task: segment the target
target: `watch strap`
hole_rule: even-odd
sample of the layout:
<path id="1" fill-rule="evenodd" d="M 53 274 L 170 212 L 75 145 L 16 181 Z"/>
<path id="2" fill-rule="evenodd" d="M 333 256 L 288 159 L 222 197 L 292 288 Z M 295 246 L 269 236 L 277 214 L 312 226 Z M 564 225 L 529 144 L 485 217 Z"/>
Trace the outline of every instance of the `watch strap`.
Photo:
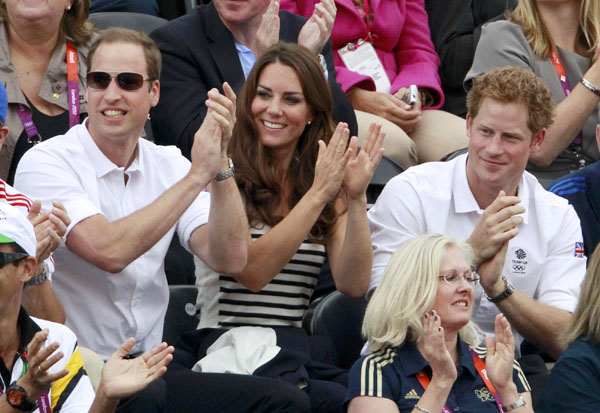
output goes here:
<path id="1" fill-rule="evenodd" d="M 523 396 L 524 395 L 520 395 L 519 399 L 507 406 L 502 405 L 502 408 L 504 412 L 508 412 L 523 406 L 526 405 L 526 402 Z"/>
<path id="2" fill-rule="evenodd" d="M 8 388 L 6 394 L 6 398 L 8 403 L 13 407 L 19 410 L 24 411 L 30 412 L 36 409 L 38 405 L 37 402 L 32 402 L 27 399 L 27 393 L 25 389 L 21 386 L 13 382 Z"/>
<path id="3" fill-rule="evenodd" d="M 214 180 L 216 182 L 224 180 L 234 176 L 235 172 L 235 170 L 234 165 L 232 159 L 228 157 L 228 159 L 227 157 L 229 167 L 228 168 L 221 171 L 217 174 Z"/>
<path id="4" fill-rule="evenodd" d="M 512 294 L 514 293 L 515 289 L 513 285 L 503 276 L 502 278 L 505 282 L 506 288 L 503 292 L 496 296 L 495 297 L 491 297 L 487 296 L 487 299 L 491 302 L 495 304 L 500 302 L 508 297 Z"/>
<path id="5" fill-rule="evenodd" d="M 47 264 L 43 262 L 43 269 L 40 275 L 31 279 L 25 283 L 25 287 L 37 285 L 49 280 L 49 269 Z"/>

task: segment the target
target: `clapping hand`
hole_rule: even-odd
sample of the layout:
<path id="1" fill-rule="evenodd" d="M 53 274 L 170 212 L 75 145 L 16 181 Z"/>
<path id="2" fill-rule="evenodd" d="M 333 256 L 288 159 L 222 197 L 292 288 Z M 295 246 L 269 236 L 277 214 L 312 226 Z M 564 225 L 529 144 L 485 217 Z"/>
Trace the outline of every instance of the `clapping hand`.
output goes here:
<path id="1" fill-rule="evenodd" d="M 27 350 L 28 361 L 29 367 L 25 375 L 18 380 L 17 384 L 21 386 L 26 390 L 28 399 L 33 401 L 37 399 L 43 391 L 48 390 L 51 386 L 53 382 L 60 379 L 68 374 L 68 370 L 64 369 L 54 373 L 50 373 L 49 370 L 52 366 L 64 357 L 62 352 L 55 353 L 59 348 L 59 342 L 54 342 L 42 349 L 42 345 L 48 337 L 49 332 L 47 328 L 36 333 L 28 345 Z"/>
<path id="2" fill-rule="evenodd" d="M 227 83 L 224 84 L 225 96 L 220 94 L 216 87 L 208 91 L 208 98 L 205 103 L 208 108 L 207 113 L 203 122 L 194 136 L 194 141 L 191 152 L 192 166 L 190 170 L 190 174 L 198 176 L 201 182 L 205 184 L 211 182 L 218 172 L 222 169 L 224 157 L 226 153 L 227 147 L 235 121 L 235 95 Z"/>
<path id="3" fill-rule="evenodd" d="M 115 351 L 107 361 L 102 372 L 102 378 L 98 392 L 107 398 L 113 400 L 127 397 L 143 389 L 166 372 L 167 366 L 173 358 L 172 354 L 174 350 L 172 346 L 162 343 L 138 357 L 131 359 L 125 359 L 135 344 L 135 338 L 129 338 Z"/>
<path id="4" fill-rule="evenodd" d="M 327 203 L 334 199 L 339 192 L 345 173 L 346 168 L 353 148 L 346 148 L 349 136 L 349 130 L 347 124 L 343 123 L 339 123 L 336 128 L 329 143 L 319 140 L 319 147 L 317 161 L 315 167 L 315 175 L 311 189 L 319 198 L 323 203 Z"/>
<path id="5" fill-rule="evenodd" d="M 322 0 L 316 4 L 313 13 L 307 22 L 303 26 L 298 37 L 298 44 L 307 48 L 314 54 L 319 54 L 330 37 L 337 11 L 334 0 Z"/>
<path id="6" fill-rule="evenodd" d="M 368 185 L 383 155 L 384 150 L 382 146 L 385 136 L 385 132 L 381 131 L 381 125 L 372 123 L 369 128 L 366 141 L 364 146 L 358 153 L 358 139 L 354 136 L 350 141 L 349 147 L 351 150 L 350 158 L 346 167 L 343 184 L 347 195 L 350 199 L 355 199 L 365 194 Z"/>
<path id="7" fill-rule="evenodd" d="M 256 33 L 256 60 L 270 47 L 279 41 L 280 24 L 280 20 L 278 15 L 280 6 L 280 0 L 271 0 L 269 5 L 266 11 L 263 15 L 259 26 Z"/>
<path id="8" fill-rule="evenodd" d="M 225 95 L 220 94 L 216 89 L 211 89 L 208 93 L 208 98 L 205 103 L 208 108 L 213 112 L 212 115 L 217 121 L 221 127 L 222 132 L 221 147 L 221 155 L 226 156 L 228 146 L 236 120 L 236 97 L 235 93 L 231 87 L 227 82 L 223 82 L 223 88 Z"/>
<path id="9" fill-rule="evenodd" d="M 512 383 L 512 377 L 514 356 L 515 342 L 510 325 L 503 314 L 498 314 L 495 319 L 495 339 L 487 335 L 485 340 L 487 349 L 486 364 L 487 373 L 494 386 L 498 388 L 504 388 Z"/>
<path id="10" fill-rule="evenodd" d="M 66 233 L 66 231 L 71 221 L 64 206 L 59 201 L 54 201 L 52 210 L 48 212 L 41 212 L 41 201 L 34 201 L 27 217 L 34 227 L 37 243 L 36 257 L 40 265 L 58 247 L 61 239 Z"/>
<path id="11" fill-rule="evenodd" d="M 444 330 L 441 326 L 441 319 L 434 309 L 422 316 L 422 323 L 424 330 L 424 335 L 417 342 L 418 349 L 429 364 L 432 370 L 432 381 L 436 380 L 445 385 L 450 386 L 454 383 L 457 377 L 457 369 L 448 349 L 446 348 Z"/>
<path id="12" fill-rule="evenodd" d="M 475 256 L 475 262 L 477 264 L 495 255 L 498 250 L 507 242 L 518 234 L 518 225 L 523 222 L 523 218 L 517 215 L 525 212 L 525 208 L 518 204 L 522 201 L 516 196 L 506 196 L 504 191 L 500 191 L 496 198 L 485 210 L 479 219 L 475 228 L 467 240 L 473 249 Z"/>

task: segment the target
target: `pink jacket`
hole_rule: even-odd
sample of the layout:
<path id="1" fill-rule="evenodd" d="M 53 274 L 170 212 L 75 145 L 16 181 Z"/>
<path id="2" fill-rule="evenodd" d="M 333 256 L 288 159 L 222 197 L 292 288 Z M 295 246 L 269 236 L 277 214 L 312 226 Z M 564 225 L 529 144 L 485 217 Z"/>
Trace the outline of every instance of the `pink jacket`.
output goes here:
<path id="1" fill-rule="evenodd" d="M 369 9 L 373 10 L 374 23 L 370 30 L 373 37 L 373 45 L 385 69 L 391 84 L 391 93 L 395 93 L 400 88 L 414 84 L 422 88 L 428 88 L 433 92 L 434 102 L 433 108 L 439 108 L 443 103 L 443 96 L 438 69 L 440 63 L 431 40 L 427 14 L 424 7 L 424 0 L 369 0 Z M 337 79 L 346 93 L 353 85 L 368 90 L 375 90 L 375 83 L 370 77 L 361 75 L 346 68 L 337 51 L 348 43 L 367 37 L 368 31 L 366 24 L 357 11 L 352 0 L 336 0 L 337 13 L 331 37 L 336 67 Z M 310 18 L 318 0 L 281 0 L 280 8 Z"/>

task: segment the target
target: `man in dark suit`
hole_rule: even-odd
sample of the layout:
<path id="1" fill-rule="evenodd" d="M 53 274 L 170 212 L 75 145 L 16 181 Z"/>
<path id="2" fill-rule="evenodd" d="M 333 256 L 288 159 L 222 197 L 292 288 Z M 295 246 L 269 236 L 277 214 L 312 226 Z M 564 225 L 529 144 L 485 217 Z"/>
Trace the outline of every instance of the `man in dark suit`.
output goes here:
<path id="1" fill-rule="evenodd" d="M 237 94 L 245 80 L 244 66 L 248 71 L 249 62 L 243 60 L 251 53 L 250 60 L 259 55 L 266 37 L 273 36 L 272 30 L 279 21 L 279 40 L 305 45 L 319 36 L 327 35 L 318 48 L 318 40 L 311 45 L 323 54 L 327 67 L 327 77 L 334 99 L 334 120 L 348 123 L 352 135 L 357 135 L 357 125 L 353 109 L 336 80 L 331 44 L 328 39 L 335 15 L 335 8 L 333 4 L 333 16 L 322 7 L 310 20 L 284 11 L 278 12 L 278 1 L 273 0 L 269 9 L 269 0 L 248 0 L 244 1 L 214 0 L 209 4 L 197 7 L 191 12 L 155 30 L 151 35 L 161 50 L 163 62 L 161 78 L 161 97 L 158 105 L 151 113 L 155 143 L 167 145 L 176 144 L 188 158 L 194 134 L 205 117 L 207 109 L 204 103 L 211 88 L 222 90 L 223 81 L 227 81 Z M 330 19 L 329 32 L 317 33 L 317 22 L 327 24 Z"/>

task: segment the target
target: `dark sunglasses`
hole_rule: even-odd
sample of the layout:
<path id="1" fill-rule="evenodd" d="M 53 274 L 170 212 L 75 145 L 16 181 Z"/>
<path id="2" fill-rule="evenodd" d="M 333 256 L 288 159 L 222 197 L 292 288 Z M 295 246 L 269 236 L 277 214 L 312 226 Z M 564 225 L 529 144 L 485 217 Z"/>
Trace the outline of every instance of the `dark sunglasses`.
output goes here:
<path id="1" fill-rule="evenodd" d="M 131 72 L 124 72 L 113 75 L 106 72 L 96 71 L 87 73 L 87 86 L 94 89 L 101 90 L 108 88 L 112 78 L 116 78 L 118 86 L 122 89 L 128 91 L 134 91 L 139 89 L 143 86 L 144 82 L 154 80 L 145 78 L 140 74 Z"/>
<path id="2" fill-rule="evenodd" d="M 21 253 L 12 253 L 0 252 L 0 268 L 2 268 L 9 263 L 13 263 L 21 260 L 29 256 L 27 255 L 29 254 Z"/>

